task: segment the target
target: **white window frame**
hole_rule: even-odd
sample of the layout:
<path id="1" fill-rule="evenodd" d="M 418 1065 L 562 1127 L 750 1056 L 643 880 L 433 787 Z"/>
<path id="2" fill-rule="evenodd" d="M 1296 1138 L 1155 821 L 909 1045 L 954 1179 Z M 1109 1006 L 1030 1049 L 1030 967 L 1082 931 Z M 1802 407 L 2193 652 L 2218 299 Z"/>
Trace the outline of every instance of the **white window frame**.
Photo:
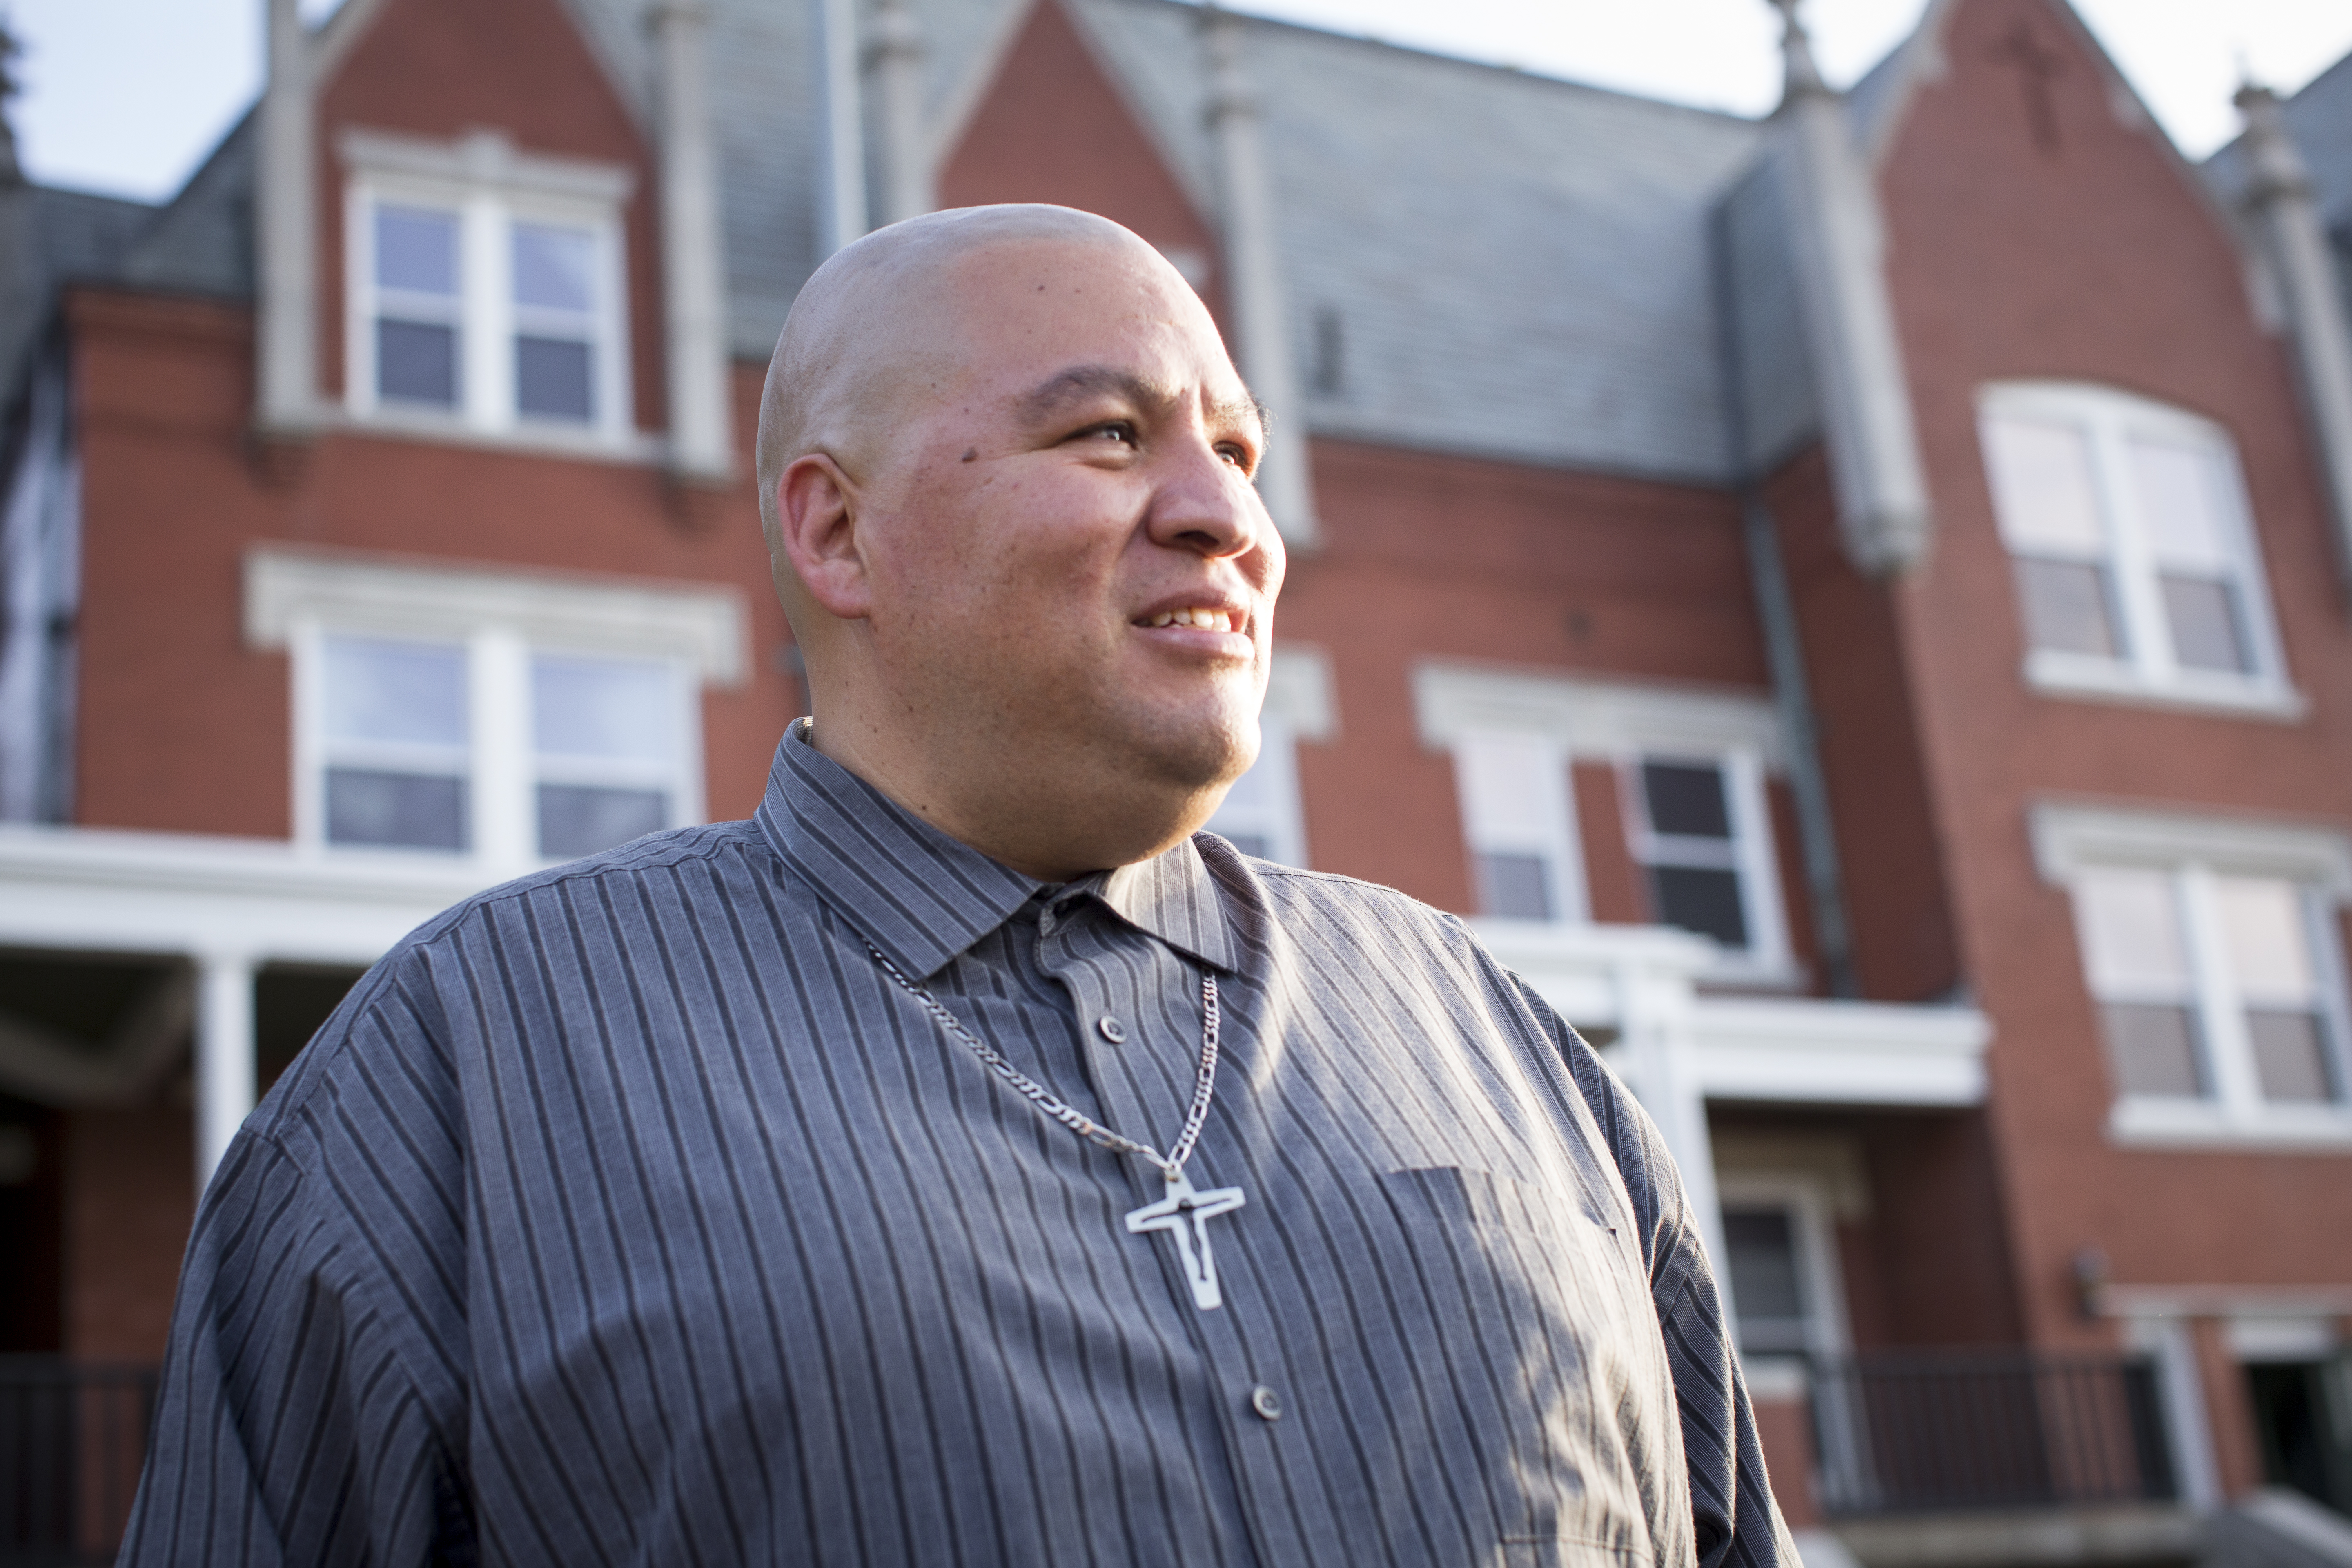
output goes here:
<path id="1" fill-rule="evenodd" d="M 1704 862 L 1686 857 L 1675 837 L 1658 835 L 1651 825 L 1642 767 L 1646 763 L 1711 766 L 1721 772 L 1731 835 L 1725 868 L 1738 875 L 1743 917 L 1749 940 L 1745 949 L 1723 949 L 1717 974 L 1747 970 L 1767 978 L 1785 973 L 1793 965 L 1764 771 L 1756 753 L 1743 745 L 1718 751 L 1648 752 L 1621 758 L 1616 772 L 1629 853 L 1643 874 L 1654 865 L 1699 865 Z"/>
<path id="2" fill-rule="evenodd" d="M 1533 673 L 1432 660 L 1415 668 L 1412 679 L 1421 738 L 1433 751 L 1453 752 L 1461 737 L 1480 732 L 1528 734 L 1543 740 L 1556 750 L 1560 793 L 1558 813 L 1572 887 L 1556 907 L 1574 911 L 1571 921 L 1589 920 L 1581 825 L 1576 811 L 1570 768 L 1579 761 L 1606 764 L 1618 778 L 1628 846 L 1637 860 L 1647 816 L 1635 785 L 1622 782 L 1640 759 L 1703 762 L 1723 767 L 1751 944 L 1743 952 L 1714 948 L 1715 956 L 1697 977 L 1705 983 L 1763 989 L 1791 989 L 1804 983 L 1791 954 L 1768 792 L 1769 777 L 1786 769 L 1787 752 L 1776 708 L 1768 696 L 1693 688 L 1605 681 L 1562 675 Z M 1465 846 L 1475 854 L 1470 823 L 1464 822 Z"/>
<path id="3" fill-rule="evenodd" d="M 1471 864 L 1474 900 L 1478 896 L 1476 858 L 1483 855 L 1534 855 L 1545 868 L 1547 902 L 1555 912 L 1549 921 L 1532 921 L 1478 911 L 1481 919 L 1517 924 L 1584 924 L 1590 921 L 1587 884 L 1569 752 L 1551 737 L 1516 729 L 1465 730 L 1452 738 L 1458 798 L 1462 804 L 1464 845 Z M 1487 738 L 1527 743 L 1536 757 L 1541 826 L 1532 838 L 1496 834 L 1490 826 L 1475 820 L 1465 748 Z"/>
<path id="4" fill-rule="evenodd" d="M 1303 868 L 1310 866 L 1308 838 L 1297 767 L 1297 747 L 1301 741 L 1328 744 L 1338 734 L 1338 719 L 1328 653 L 1311 645 L 1284 643 L 1274 646 L 1267 689 L 1260 712 L 1261 750 L 1252 771 L 1270 805 L 1264 812 L 1249 812 L 1223 804 L 1204 826 L 1210 833 L 1245 833 L 1264 839 L 1271 861 Z"/>
<path id="5" fill-rule="evenodd" d="M 337 141 L 345 166 L 345 406 L 354 421 L 376 427 L 560 449 L 635 450 L 646 443 L 635 427 L 624 208 L 635 183 L 632 171 L 614 165 L 519 153 L 503 135 L 479 131 L 447 144 L 383 132 L 349 129 Z M 380 400 L 376 370 L 375 213 L 386 205 L 449 212 L 457 219 L 457 405 L 447 410 Z M 589 232 L 596 256 L 592 336 L 592 418 L 584 422 L 527 416 L 516 409 L 512 237 L 517 223 L 544 223 Z"/>
<path id="6" fill-rule="evenodd" d="M 2159 870 L 2173 879 L 2196 992 L 2192 1002 L 2202 1066 L 2210 1079 L 2211 1094 L 2199 1099 L 2116 1095 L 2107 1124 L 2110 1137 L 2122 1143 L 2171 1146 L 2352 1145 L 2352 1098 L 2321 1105 L 2276 1102 L 2263 1097 L 2245 1026 L 2243 1003 L 2227 966 L 2212 886 L 2217 877 L 2239 876 L 2283 880 L 2296 885 L 2317 984 L 2325 1047 L 2337 1086 L 2352 1086 L 2352 1008 L 2348 1008 L 2338 911 L 2352 900 L 2352 839 L 2330 829 L 2044 802 L 2033 807 L 2031 819 L 2037 865 L 2046 880 L 2070 892 L 2086 869 L 2122 868 Z M 2085 991 L 2095 1007 L 2101 998 L 2092 987 L 2078 911 L 2074 917 Z"/>
<path id="7" fill-rule="evenodd" d="M 666 774 L 672 826 L 702 821 L 705 811 L 700 697 L 704 687 L 740 687 L 748 673 L 745 597 L 737 588 L 464 569 L 344 553 L 264 548 L 248 552 L 246 563 L 246 627 L 248 645 L 289 652 L 292 682 L 294 840 L 306 852 L 340 857 L 421 857 L 476 865 L 493 874 L 514 874 L 554 862 L 538 853 L 537 768 L 530 713 L 530 658 L 540 652 L 658 662 L 671 672 L 681 728 L 674 765 Z M 463 853 L 328 844 L 325 837 L 323 641 L 334 634 L 460 646 L 467 653 L 469 743 L 467 767 L 470 843 Z"/>
<path id="8" fill-rule="evenodd" d="M 2026 646 L 2021 670 L 2028 687 L 2053 696 L 2220 711 L 2291 721 L 2302 717 L 2308 704 L 2289 682 L 2260 545 L 2234 441 L 2221 426 L 2174 407 L 2100 385 L 2061 382 L 2010 382 L 1986 384 L 1978 395 L 1979 441 L 1984 473 L 2006 552 L 2015 556 L 2007 524 L 2000 521 L 1990 462 L 1990 422 L 2002 416 L 2073 427 L 2086 436 L 2104 545 L 2097 560 L 2107 571 L 2116 632 L 2125 650 L 2120 658 Z M 2125 447 L 2132 435 L 2152 436 L 2205 449 L 2218 459 L 2224 501 L 2223 529 L 2252 668 L 2244 673 L 2185 668 L 2175 661 L 2153 558 L 2141 524 Z"/>
<path id="9" fill-rule="evenodd" d="M 1790 1215 L 1801 1289 L 1808 1298 L 1806 1355 L 1839 1356 L 1850 1349 L 1851 1338 L 1837 1239 L 1834 1199 L 1823 1179 L 1809 1172 L 1717 1169 L 1717 1181 L 1718 1208 L 1767 1207 L 1781 1209 Z M 1770 1360 L 1785 1352 L 1759 1352 L 1759 1359 Z M 1734 1301 L 1734 1329 L 1738 1322 Z"/>

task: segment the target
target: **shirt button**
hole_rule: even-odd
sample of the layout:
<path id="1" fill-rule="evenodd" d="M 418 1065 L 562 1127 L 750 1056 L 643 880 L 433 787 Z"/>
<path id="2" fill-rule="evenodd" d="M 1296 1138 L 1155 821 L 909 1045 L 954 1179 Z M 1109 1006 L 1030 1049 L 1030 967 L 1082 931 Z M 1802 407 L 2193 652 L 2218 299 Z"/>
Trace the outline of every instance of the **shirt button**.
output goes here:
<path id="1" fill-rule="evenodd" d="M 1283 1413 L 1280 1397 L 1272 1387 L 1261 1384 L 1254 1387 L 1249 1396 L 1249 1405 L 1254 1413 L 1269 1423 L 1279 1420 Z"/>
<path id="2" fill-rule="evenodd" d="M 1129 1037 L 1126 1027 L 1115 1016 L 1106 1014 L 1097 1022 L 1097 1027 L 1103 1037 L 1112 1044 L 1123 1044 Z"/>

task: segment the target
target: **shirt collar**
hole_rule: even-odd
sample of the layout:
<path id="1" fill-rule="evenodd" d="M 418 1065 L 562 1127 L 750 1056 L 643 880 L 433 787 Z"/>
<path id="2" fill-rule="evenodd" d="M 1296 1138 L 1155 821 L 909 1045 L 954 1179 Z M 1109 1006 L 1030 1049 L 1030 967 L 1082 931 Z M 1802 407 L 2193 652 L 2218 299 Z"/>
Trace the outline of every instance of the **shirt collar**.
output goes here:
<path id="1" fill-rule="evenodd" d="M 1001 924 L 1046 884 L 1012 869 L 923 821 L 808 743 L 805 719 L 790 727 L 780 743 L 756 820 L 777 854 L 829 905 L 911 978 L 929 977 Z M 1091 895 L 1119 918 L 1205 963 L 1230 971 L 1232 948 L 1218 889 L 1189 838 L 1150 860 L 1095 874 L 1069 885 L 1073 891 Z"/>

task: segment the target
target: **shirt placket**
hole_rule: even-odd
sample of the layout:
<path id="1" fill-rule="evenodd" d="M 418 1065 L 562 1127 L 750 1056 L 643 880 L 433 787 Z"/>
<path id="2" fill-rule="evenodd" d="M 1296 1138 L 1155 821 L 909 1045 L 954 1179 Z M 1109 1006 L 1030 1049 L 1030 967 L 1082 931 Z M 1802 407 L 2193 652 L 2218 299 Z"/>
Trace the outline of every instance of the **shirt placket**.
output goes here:
<path id="1" fill-rule="evenodd" d="M 1171 1150 L 1189 1110 L 1198 1076 L 1203 1014 L 1201 964 L 1119 920 L 1089 898 L 1070 897 L 1048 907 L 1040 922 L 1040 965 L 1062 982 L 1071 996 L 1077 1052 L 1109 1126 L 1165 1153 Z M 1306 1440 L 1284 1403 L 1289 1381 L 1272 1344 L 1245 1342 L 1236 1312 L 1197 1309 L 1175 1245 L 1158 1235 L 1133 1237 L 1135 1245 L 1150 1245 L 1172 1297 L 1181 1304 L 1198 1351 L 1217 1391 L 1216 1417 L 1234 1485 L 1243 1504 L 1250 1545 L 1260 1563 L 1308 1563 L 1316 1557 L 1311 1542 L 1301 1539 L 1297 1499 L 1284 1497 L 1280 1445 Z M 1257 1202 L 1237 1152 L 1213 1133 L 1218 1121 L 1213 1100 L 1202 1151 L 1184 1168 L 1196 1188 L 1237 1184 Z M 1134 1159 L 1129 1176 L 1139 1206 L 1161 1198 L 1165 1181 L 1145 1160 Z M 1237 1214 L 1207 1222 L 1221 1258 L 1238 1263 Z M 1238 1093 L 1238 1079 L 1229 1071 L 1219 1074 L 1218 1094 Z"/>

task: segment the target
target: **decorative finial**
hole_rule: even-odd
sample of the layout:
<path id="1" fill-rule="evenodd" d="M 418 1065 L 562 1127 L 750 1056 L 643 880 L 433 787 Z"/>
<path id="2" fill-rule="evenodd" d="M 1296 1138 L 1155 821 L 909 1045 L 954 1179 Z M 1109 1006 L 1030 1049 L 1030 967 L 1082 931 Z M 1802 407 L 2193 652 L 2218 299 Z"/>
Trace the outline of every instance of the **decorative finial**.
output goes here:
<path id="1" fill-rule="evenodd" d="M 1801 0 L 1769 0 L 1781 15 L 1784 26 L 1782 47 L 1784 68 L 1784 101 L 1830 91 L 1814 58 L 1808 32 L 1799 15 Z"/>
<path id="2" fill-rule="evenodd" d="M 2246 79 L 2232 98 L 2245 122 L 2245 150 L 2250 176 L 2247 197 L 2257 205 L 2279 195 L 2307 194 L 2311 187 L 2309 172 L 2286 125 L 2280 99 L 2273 89 Z"/>

